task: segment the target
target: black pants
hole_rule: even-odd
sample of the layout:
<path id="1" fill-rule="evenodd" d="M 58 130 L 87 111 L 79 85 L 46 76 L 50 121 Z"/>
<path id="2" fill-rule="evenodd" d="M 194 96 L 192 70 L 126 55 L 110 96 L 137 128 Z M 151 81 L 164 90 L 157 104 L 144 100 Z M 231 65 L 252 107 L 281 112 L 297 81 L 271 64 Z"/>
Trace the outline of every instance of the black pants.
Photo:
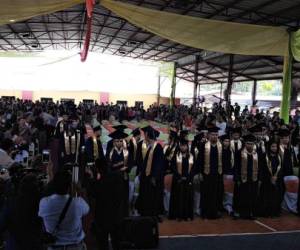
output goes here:
<path id="1" fill-rule="evenodd" d="M 98 247 L 99 250 L 108 250 L 109 248 L 109 237 L 110 235 L 112 248 L 114 250 L 119 250 L 121 249 L 120 245 L 121 237 L 121 227 L 119 226 L 114 226 L 110 228 L 111 229 L 97 227 L 97 231 L 96 235 Z"/>

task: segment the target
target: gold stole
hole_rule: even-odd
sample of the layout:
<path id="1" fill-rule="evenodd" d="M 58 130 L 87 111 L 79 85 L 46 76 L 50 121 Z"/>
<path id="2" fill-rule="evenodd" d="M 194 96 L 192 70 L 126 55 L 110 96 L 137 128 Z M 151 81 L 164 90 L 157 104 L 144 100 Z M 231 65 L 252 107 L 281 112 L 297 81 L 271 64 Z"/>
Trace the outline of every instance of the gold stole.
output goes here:
<path id="1" fill-rule="evenodd" d="M 134 162 L 136 159 L 137 145 L 136 139 L 133 137 L 130 139 L 132 140 L 134 152 L 133 151 L 134 157 L 133 155 Z"/>
<path id="2" fill-rule="evenodd" d="M 147 145 L 145 141 L 143 141 L 142 146 L 142 153 L 143 161 L 145 159 L 148 149 Z"/>
<path id="3" fill-rule="evenodd" d="M 99 153 L 98 146 L 97 137 L 93 136 L 92 141 L 93 139 L 93 152 L 94 160 L 98 159 L 99 157 Z"/>
<path id="4" fill-rule="evenodd" d="M 266 156 L 267 166 L 270 173 L 272 177 L 277 177 L 279 172 L 281 168 L 281 158 L 282 157 L 278 156 L 277 155 L 279 163 L 277 169 L 276 173 L 273 175 L 272 170 L 272 165 L 270 160 L 268 156 Z"/>
<path id="5" fill-rule="evenodd" d="M 127 166 L 128 161 L 128 157 L 129 153 L 127 149 L 123 148 L 122 150 L 124 159 L 124 166 Z M 115 151 L 119 154 L 122 152 L 120 151 L 116 148 L 115 147 L 111 150 L 109 158 L 111 162 L 112 160 L 112 156 L 114 151 Z"/>
<path id="6" fill-rule="evenodd" d="M 235 152 L 235 141 L 233 140 L 232 139 L 230 143 L 231 145 L 230 146 L 232 151 Z M 242 147 L 242 143 L 239 139 L 237 142 L 238 146 L 238 150 L 240 150 Z"/>
<path id="7" fill-rule="evenodd" d="M 207 176 L 210 172 L 210 160 L 211 144 L 209 140 L 205 145 L 204 154 L 204 172 Z M 218 140 L 216 147 L 217 145 L 218 155 L 218 173 L 221 174 L 222 174 L 222 145 Z"/>
<path id="8" fill-rule="evenodd" d="M 244 149 L 241 154 L 241 178 L 243 183 L 247 182 L 247 165 L 248 155 L 251 155 L 246 151 L 248 150 Z M 257 181 L 258 177 L 258 156 L 256 152 L 257 151 L 253 151 L 253 153 L 251 154 L 253 157 L 253 162 L 252 179 L 253 181 Z"/>
<path id="9" fill-rule="evenodd" d="M 182 175 L 182 154 L 181 152 L 176 155 L 176 160 L 177 170 L 180 175 Z M 191 173 L 192 167 L 194 163 L 194 158 L 192 154 L 189 154 L 189 166 L 188 173 Z"/>
<path id="10" fill-rule="evenodd" d="M 64 134 L 64 139 L 66 155 L 75 154 L 76 152 L 76 138 L 75 134 L 72 136 L 68 136 L 66 132 Z"/>
<path id="11" fill-rule="evenodd" d="M 198 157 L 199 151 L 197 147 L 197 145 L 194 149 L 195 157 L 196 159 Z"/>
<path id="12" fill-rule="evenodd" d="M 149 176 L 151 174 L 152 164 L 154 151 L 157 145 L 157 142 L 155 142 L 151 149 L 148 150 L 150 150 L 147 161 L 146 170 L 146 176 Z"/>
<path id="13" fill-rule="evenodd" d="M 284 157 L 284 154 L 285 150 L 284 145 L 281 144 L 279 147 L 279 152 L 282 159 L 283 161 Z M 291 157 L 292 164 L 294 167 L 294 157 L 292 156 L 288 156 Z"/>

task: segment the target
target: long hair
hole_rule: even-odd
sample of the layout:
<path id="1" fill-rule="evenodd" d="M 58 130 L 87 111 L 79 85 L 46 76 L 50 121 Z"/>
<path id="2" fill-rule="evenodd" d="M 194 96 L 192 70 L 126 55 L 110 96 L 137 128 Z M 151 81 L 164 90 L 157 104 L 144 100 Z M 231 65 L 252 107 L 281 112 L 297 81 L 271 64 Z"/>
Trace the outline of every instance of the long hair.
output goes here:
<path id="1" fill-rule="evenodd" d="M 268 142 L 267 149 L 266 151 L 268 156 L 270 156 L 271 152 L 271 148 L 272 144 L 276 144 L 277 148 L 277 152 L 274 154 L 278 154 L 279 152 L 279 142 L 275 140 L 272 140 Z"/>

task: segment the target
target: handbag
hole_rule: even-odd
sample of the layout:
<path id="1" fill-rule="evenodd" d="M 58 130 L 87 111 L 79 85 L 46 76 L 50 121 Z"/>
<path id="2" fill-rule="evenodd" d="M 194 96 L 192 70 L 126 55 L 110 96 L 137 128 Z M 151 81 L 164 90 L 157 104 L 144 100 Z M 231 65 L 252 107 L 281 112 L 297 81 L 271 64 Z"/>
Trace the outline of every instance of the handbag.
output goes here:
<path id="1" fill-rule="evenodd" d="M 65 217 L 72 200 L 72 196 L 70 196 L 67 201 L 67 202 L 64 207 L 59 217 L 58 223 L 57 224 L 55 228 L 52 233 L 46 231 L 45 228 L 42 236 L 42 240 L 45 246 L 46 245 L 54 245 L 57 240 L 57 239 L 56 235 L 59 229 L 59 227 L 64 219 Z"/>

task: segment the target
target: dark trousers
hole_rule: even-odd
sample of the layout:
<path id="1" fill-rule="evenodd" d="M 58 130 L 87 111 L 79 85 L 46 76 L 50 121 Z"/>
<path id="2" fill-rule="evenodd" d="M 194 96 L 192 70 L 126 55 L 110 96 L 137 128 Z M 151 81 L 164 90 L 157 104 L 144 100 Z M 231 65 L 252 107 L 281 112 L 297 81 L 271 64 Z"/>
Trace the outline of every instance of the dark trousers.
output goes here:
<path id="1" fill-rule="evenodd" d="M 114 250 L 120 250 L 121 248 L 120 244 L 121 238 L 121 227 L 119 226 L 114 226 L 109 229 L 106 228 L 102 228 L 98 227 L 97 230 L 96 238 L 97 238 L 98 249 L 101 250 L 108 250 L 109 248 L 109 236 L 110 236 L 112 248 Z"/>

